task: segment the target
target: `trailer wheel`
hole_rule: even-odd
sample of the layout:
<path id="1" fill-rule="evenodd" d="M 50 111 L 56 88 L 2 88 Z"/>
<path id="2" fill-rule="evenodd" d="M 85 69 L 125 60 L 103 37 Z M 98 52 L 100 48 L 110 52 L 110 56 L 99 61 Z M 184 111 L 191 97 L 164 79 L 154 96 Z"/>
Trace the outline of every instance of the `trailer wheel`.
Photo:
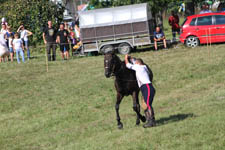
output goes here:
<path id="1" fill-rule="evenodd" d="M 101 50 L 101 51 L 103 54 L 108 52 L 112 52 L 113 50 L 113 46 L 111 45 L 106 45 L 102 47 Z"/>
<path id="2" fill-rule="evenodd" d="M 118 50 L 120 54 L 125 54 L 123 55 L 128 54 L 129 54 L 131 50 L 131 46 L 129 44 L 125 43 L 121 43 L 120 45 L 119 43 Z"/>

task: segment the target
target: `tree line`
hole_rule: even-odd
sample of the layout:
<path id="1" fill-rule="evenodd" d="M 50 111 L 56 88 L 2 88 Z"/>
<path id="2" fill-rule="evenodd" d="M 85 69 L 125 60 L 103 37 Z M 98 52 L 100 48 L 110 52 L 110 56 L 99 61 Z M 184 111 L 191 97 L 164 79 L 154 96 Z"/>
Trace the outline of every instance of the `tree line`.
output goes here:
<path id="1" fill-rule="evenodd" d="M 1 5 L 0 6 L 0 18 L 4 18 L 3 17 L 7 19 L 7 23 L 11 26 L 12 31 L 17 31 L 17 28 L 22 24 L 24 24 L 25 28 L 33 32 L 32 38 L 31 38 L 30 42 L 33 44 L 37 44 L 41 42 L 42 42 L 42 33 L 43 29 L 47 24 L 47 22 L 50 18 L 56 27 L 63 21 L 63 14 L 65 7 L 60 4 L 56 5 L 56 4 L 49 0 L 0 0 Z"/>

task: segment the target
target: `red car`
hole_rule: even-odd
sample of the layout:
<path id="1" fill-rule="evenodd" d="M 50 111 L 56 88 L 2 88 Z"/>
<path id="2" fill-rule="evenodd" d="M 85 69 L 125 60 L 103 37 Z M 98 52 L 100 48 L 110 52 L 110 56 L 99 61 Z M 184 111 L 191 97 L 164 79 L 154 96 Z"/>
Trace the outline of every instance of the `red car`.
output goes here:
<path id="1" fill-rule="evenodd" d="M 199 45 L 199 44 L 212 43 L 225 42 L 225 12 L 216 12 L 212 13 L 209 13 L 193 15 L 186 18 L 186 19 L 182 25 L 181 30 L 180 41 L 185 44 L 189 47 L 195 47 Z"/>

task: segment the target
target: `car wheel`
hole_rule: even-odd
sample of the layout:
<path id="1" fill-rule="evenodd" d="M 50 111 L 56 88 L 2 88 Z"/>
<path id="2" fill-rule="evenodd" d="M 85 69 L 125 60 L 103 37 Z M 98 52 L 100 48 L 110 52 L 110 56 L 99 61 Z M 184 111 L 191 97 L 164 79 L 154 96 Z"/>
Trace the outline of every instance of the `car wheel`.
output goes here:
<path id="1" fill-rule="evenodd" d="M 199 41 L 197 37 L 195 36 L 189 36 L 186 40 L 186 46 L 188 47 L 192 47 L 193 48 L 197 46 L 199 46 Z"/>
<path id="2" fill-rule="evenodd" d="M 129 44 L 125 43 L 121 43 L 118 47 L 118 49 L 119 53 L 125 55 L 125 54 L 129 54 L 131 50 L 131 46 Z"/>

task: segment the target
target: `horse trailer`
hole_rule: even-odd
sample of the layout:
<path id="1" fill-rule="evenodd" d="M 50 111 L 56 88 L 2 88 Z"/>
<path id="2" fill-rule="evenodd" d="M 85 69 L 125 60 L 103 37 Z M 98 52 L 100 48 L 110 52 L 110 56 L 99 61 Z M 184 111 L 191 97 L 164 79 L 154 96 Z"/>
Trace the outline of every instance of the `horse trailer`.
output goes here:
<path id="1" fill-rule="evenodd" d="M 153 39 L 154 23 L 150 8 L 147 3 L 142 3 L 144 4 L 139 4 L 123 6 L 111 8 L 98 9 L 80 12 L 79 11 L 80 30 L 81 36 L 80 36 L 82 43 L 82 48 L 83 52 L 92 52 L 96 51 L 102 53 L 107 51 L 118 50 L 122 54 L 127 54 L 134 48 L 138 46 L 148 45 L 153 43 Z"/>

